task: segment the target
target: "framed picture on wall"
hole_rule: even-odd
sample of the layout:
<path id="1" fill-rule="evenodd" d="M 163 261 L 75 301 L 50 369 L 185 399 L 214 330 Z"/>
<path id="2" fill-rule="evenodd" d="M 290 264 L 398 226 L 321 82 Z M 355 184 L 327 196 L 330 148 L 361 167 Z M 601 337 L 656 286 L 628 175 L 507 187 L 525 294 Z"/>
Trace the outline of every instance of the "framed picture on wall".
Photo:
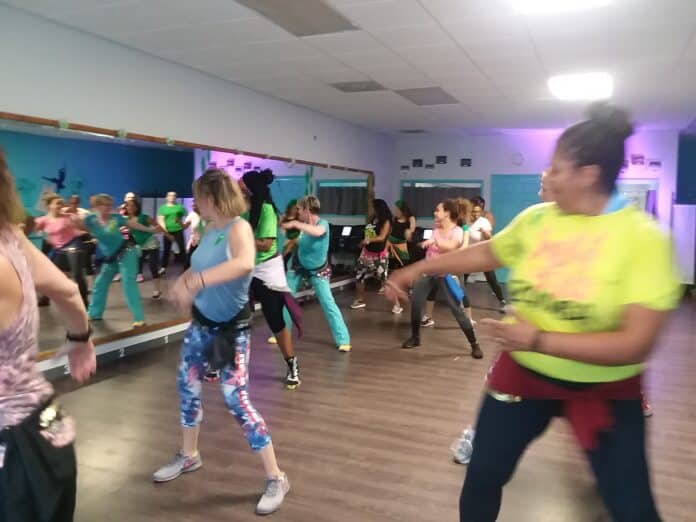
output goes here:
<path id="1" fill-rule="evenodd" d="M 447 156 L 445 155 L 440 155 L 436 156 L 436 164 L 447 164 Z"/>
<path id="2" fill-rule="evenodd" d="M 422 168 L 423 166 L 423 160 L 421 159 L 413 159 L 412 162 L 412 166 L 415 168 Z"/>
<path id="3" fill-rule="evenodd" d="M 250 162 L 245 162 L 243 165 L 244 170 L 251 170 L 252 166 L 252 163 Z"/>
<path id="4" fill-rule="evenodd" d="M 460 167 L 471 167 L 472 165 L 472 159 L 470 158 L 461 158 L 460 161 Z"/>

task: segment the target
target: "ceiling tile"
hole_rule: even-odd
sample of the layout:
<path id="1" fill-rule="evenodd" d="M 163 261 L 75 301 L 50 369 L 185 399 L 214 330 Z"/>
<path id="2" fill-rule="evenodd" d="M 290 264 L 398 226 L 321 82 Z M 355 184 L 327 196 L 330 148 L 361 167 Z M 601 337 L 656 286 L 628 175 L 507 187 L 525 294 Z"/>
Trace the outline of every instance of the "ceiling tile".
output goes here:
<path id="1" fill-rule="evenodd" d="M 395 64 L 375 66 L 365 66 L 361 67 L 361 71 L 388 88 L 393 89 L 405 89 L 410 88 L 432 86 L 433 82 L 427 77 L 410 66 L 403 63 L 395 63 Z"/>
<path id="2" fill-rule="evenodd" d="M 443 31 L 440 25 L 433 23 L 424 23 L 418 25 L 379 30 L 375 33 L 377 38 L 386 45 L 393 49 L 400 49 L 416 47 L 444 45 L 451 44 L 452 41 L 449 35 Z"/>
<path id="3" fill-rule="evenodd" d="M 245 44 L 265 42 L 294 40 L 297 38 L 262 18 L 253 19 L 222 21 L 213 23 L 201 24 L 145 32 L 129 35 L 123 39 L 124 43 L 147 51 L 156 54 L 163 52 L 196 50 L 206 48 L 224 47 Z"/>
<path id="4" fill-rule="evenodd" d="M 322 35 L 303 37 L 302 40 L 318 49 L 329 54 L 334 55 L 356 52 L 367 52 L 383 48 L 383 45 L 372 36 L 364 31 L 349 31 L 328 35 Z"/>
<path id="5" fill-rule="evenodd" d="M 385 0 L 375 3 L 350 5 L 342 7 L 339 10 L 357 26 L 369 31 L 419 25 L 425 23 L 431 22 L 432 18 L 417 0 Z"/>
<path id="6" fill-rule="evenodd" d="M 400 64 L 403 63 L 403 59 L 398 55 L 385 47 L 366 52 L 343 53 L 335 56 L 342 63 L 346 65 L 362 71 L 362 67 L 371 68 L 376 66 Z"/>

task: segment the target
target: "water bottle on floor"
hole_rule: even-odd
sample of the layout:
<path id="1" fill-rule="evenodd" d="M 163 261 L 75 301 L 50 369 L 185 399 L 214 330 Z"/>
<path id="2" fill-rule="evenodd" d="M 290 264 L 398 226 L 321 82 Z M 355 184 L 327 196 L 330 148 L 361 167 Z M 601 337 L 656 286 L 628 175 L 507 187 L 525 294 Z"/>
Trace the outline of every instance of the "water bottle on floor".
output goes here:
<path id="1" fill-rule="evenodd" d="M 468 464 L 471 458 L 473 451 L 473 442 L 475 434 L 475 429 L 469 427 L 464 430 L 459 438 L 453 442 L 450 448 L 455 462 L 459 464 Z"/>

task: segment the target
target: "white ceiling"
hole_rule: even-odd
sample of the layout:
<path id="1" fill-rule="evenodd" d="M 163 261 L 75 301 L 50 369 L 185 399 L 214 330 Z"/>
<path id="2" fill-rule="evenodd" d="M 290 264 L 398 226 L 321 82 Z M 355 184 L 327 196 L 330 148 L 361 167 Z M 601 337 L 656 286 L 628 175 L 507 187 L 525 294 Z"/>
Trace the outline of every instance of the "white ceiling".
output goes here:
<path id="1" fill-rule="evenodd" d="M 507 0 L 325 0 L 361 30 L 334 34 L 299 38 L 231 0 L 0 0 L 56 21 L 280 98 L 357 124 L 382 130 L 421 129 L 436 131 L 493 128 L 561 127 L 581 116 L 584 105 L 552 100 L 545 85 L 550 74 L 605 70 L 615 76 L 615 101 L 629 108 L 639 123 L 651 127 L 683 128 L 696 118 L 696 0 L 617 0 L 609 7 L 576 13 L 532 17 L 515 14 Z M 372 79 L 391 89 L 439 86 L 462 103 L 420 108 L 393 92 L 343 93 L 326 84 L 331 83 Z"/>

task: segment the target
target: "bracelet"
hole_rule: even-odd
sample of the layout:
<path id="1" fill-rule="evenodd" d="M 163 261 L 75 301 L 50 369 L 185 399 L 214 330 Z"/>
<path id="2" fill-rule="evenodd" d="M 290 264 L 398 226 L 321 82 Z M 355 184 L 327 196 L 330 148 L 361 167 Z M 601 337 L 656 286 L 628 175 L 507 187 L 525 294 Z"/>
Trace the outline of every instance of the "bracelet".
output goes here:
<path id="1" fill-rule="evenodd" d="M 93 332 L 92 328 L 91 323 L 88 323 L 88 328 L 86 332 L 79 334 L 74 334 L 70 332 L 66 332 L 66 341 L 73 342 L 87 342 L 91 337 Z"/>
<path id="2" fill-rule="evenodd" d="M 535 334 L 529 348 L 531 349 L 531 351 L 537 352 L 541 352 L 541 345 L 542 337 L 546 332 L 542 330 L 536 330 Z"/>
<path id="3" fill-rule="evenodd" d="M 206 288 L 205 280 L 204 280 L 202 272 L 199 272 L 200 281 L 202 286 L 202 288 Z"/>

